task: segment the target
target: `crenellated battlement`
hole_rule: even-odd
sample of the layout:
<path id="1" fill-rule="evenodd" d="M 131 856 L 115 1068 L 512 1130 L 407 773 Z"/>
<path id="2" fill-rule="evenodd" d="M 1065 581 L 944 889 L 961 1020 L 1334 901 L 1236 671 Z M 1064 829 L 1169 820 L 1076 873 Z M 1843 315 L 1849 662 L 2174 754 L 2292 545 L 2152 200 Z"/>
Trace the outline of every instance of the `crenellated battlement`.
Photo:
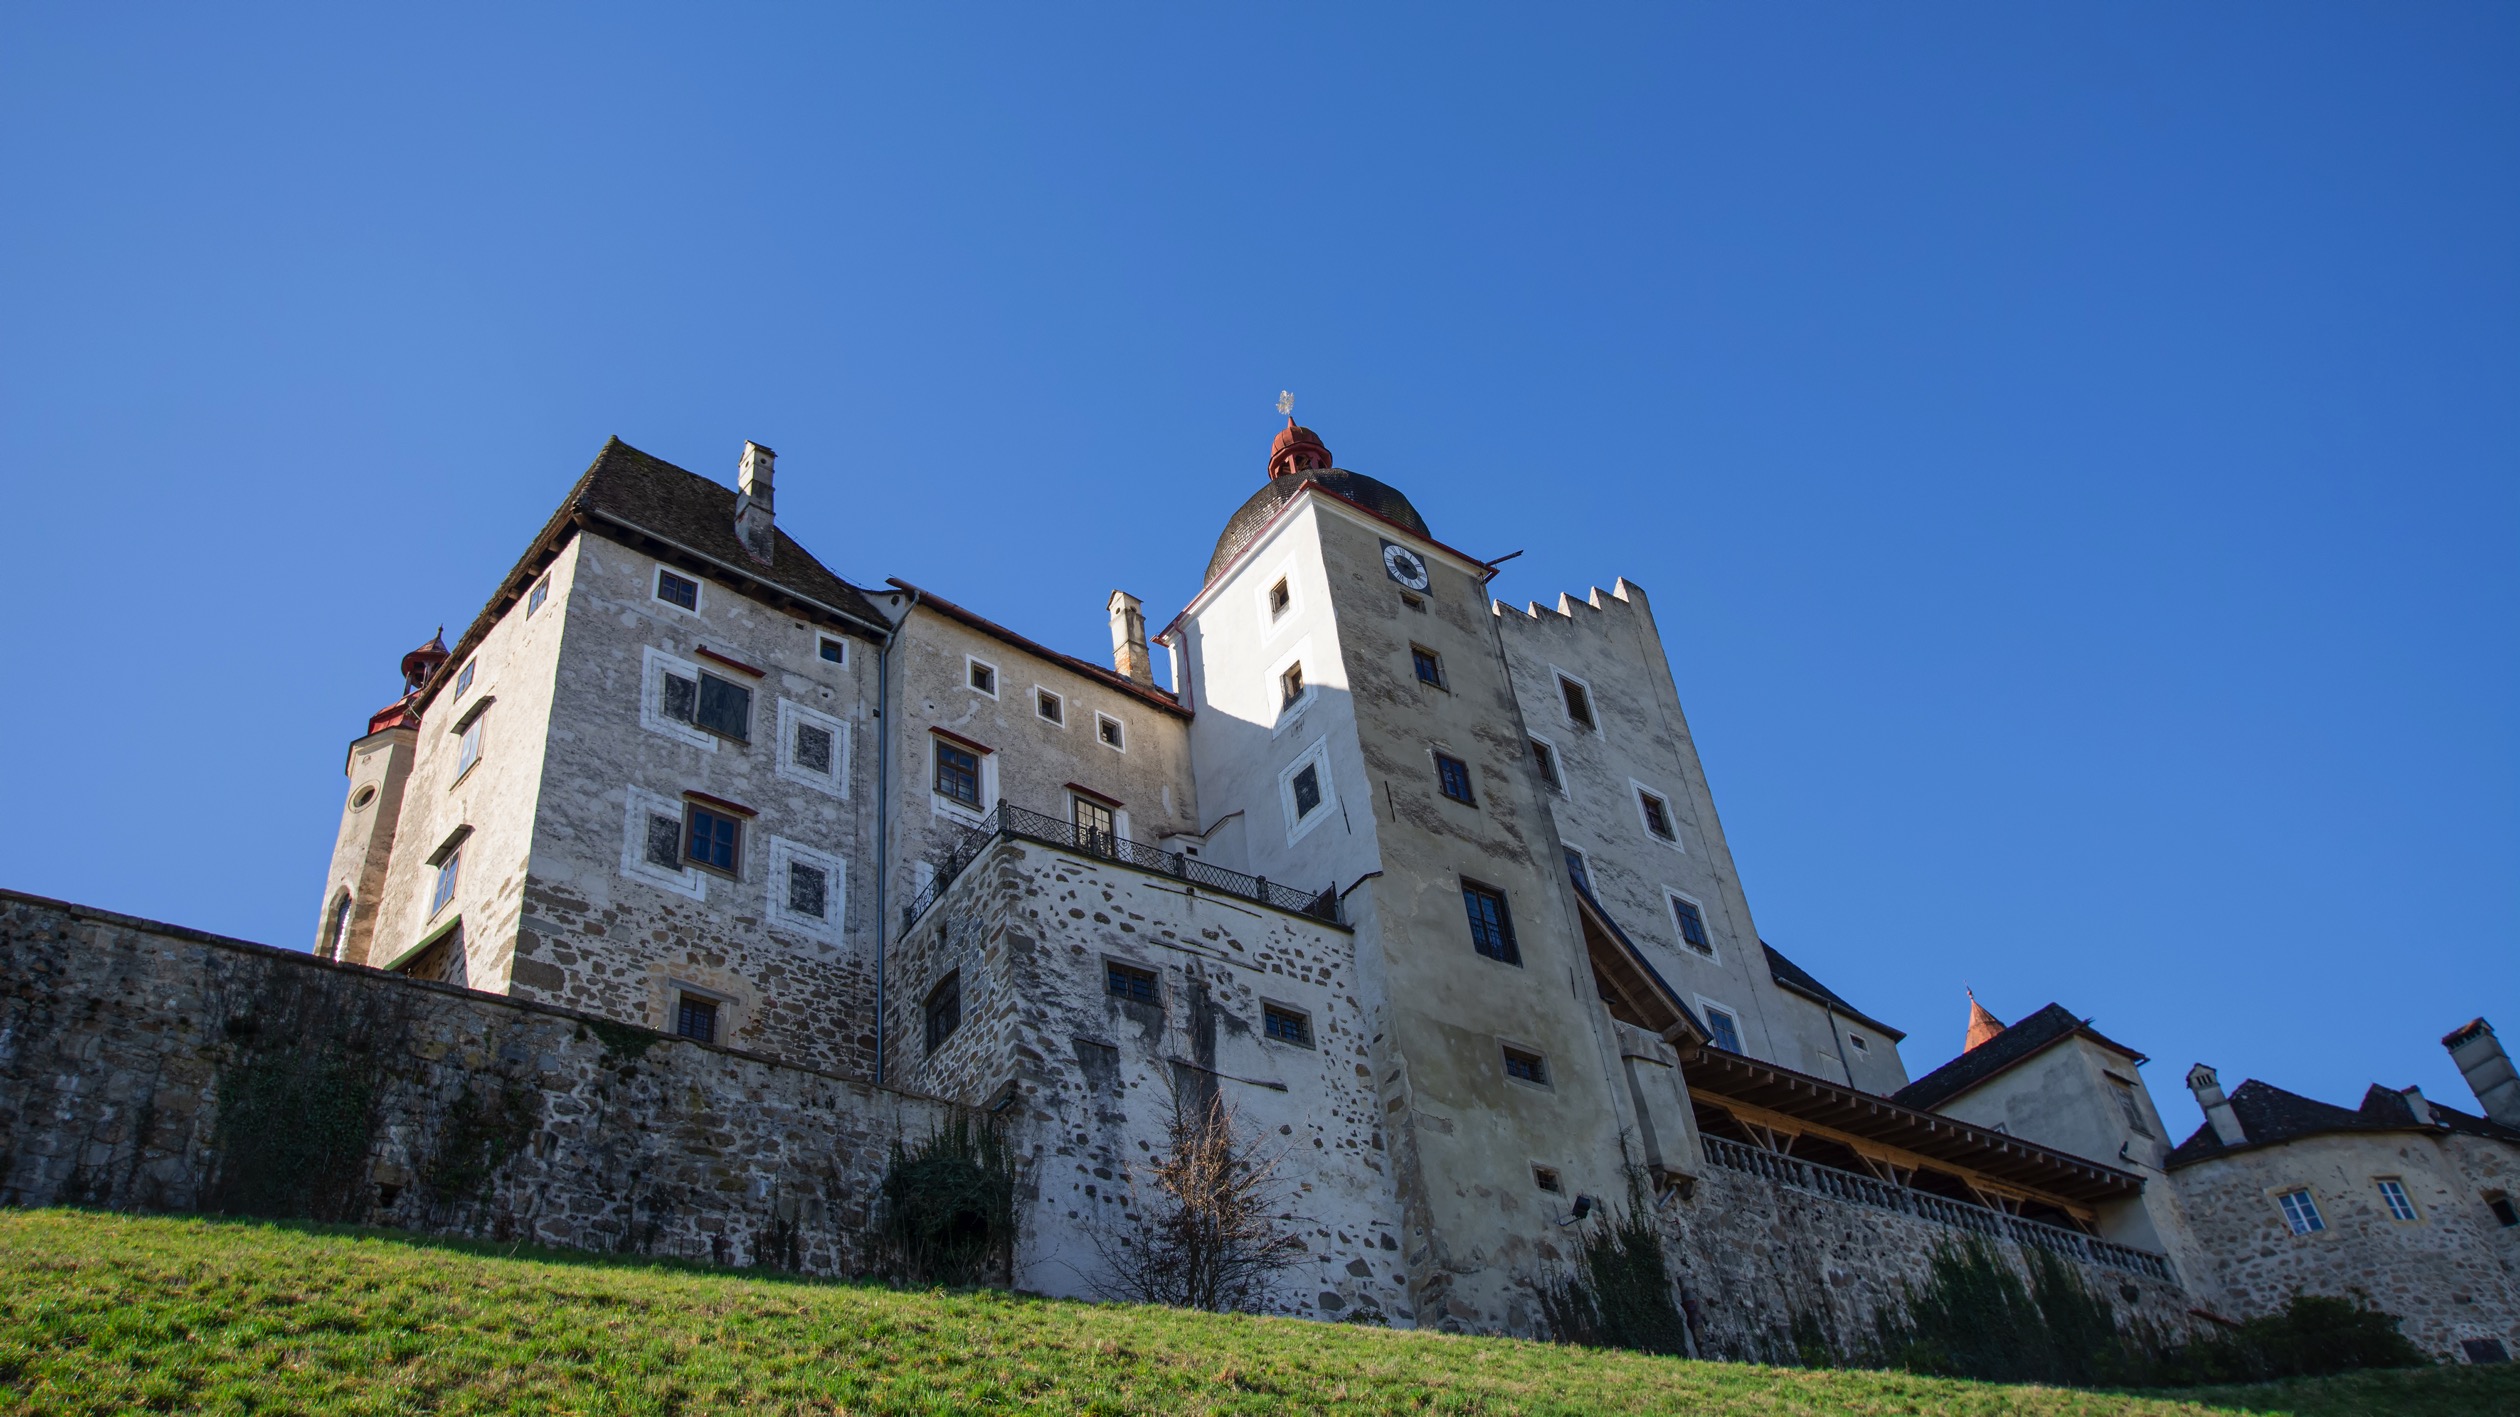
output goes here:
<path id="1" fill-rule="evenodd" d="M 1586 598 L 1579 600 L 1570 594 L 1561 593 L 1554 608 L 1545 607 L 1535 600 L 1518 610 L 1501 601 L 1492 601 L 1491 612 L 1501 621 L 1516 617 L 1533 624 L 1543 623 L 1548 617 L 1574 623 L 1585 623 L 1579 612 L 1643 611 L 1651 616 L 1645 590 L 1623 577 L 1618 577 L 1608 592 L 1597 586 L 1591 587 Z"/>

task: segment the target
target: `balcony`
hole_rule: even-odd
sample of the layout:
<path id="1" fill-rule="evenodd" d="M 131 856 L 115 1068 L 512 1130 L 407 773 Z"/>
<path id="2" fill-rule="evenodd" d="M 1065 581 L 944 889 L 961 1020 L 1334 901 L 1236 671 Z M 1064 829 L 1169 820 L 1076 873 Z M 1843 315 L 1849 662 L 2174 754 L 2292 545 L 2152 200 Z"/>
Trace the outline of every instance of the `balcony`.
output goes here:
<path id="1" fill-rule="evenodd" d="M 2177 1282 L 2164 1256 L 2089 1236 L 2081 1232 L 1898 1186 L 1878 1179 L 1815 1164 L 1721 1137 L 1701 1136 L 1706 1159 L 1714 1165 L 1759 1176 L 1775 1184 L 1851 1204 L 1897 1212 L 1978 1235 L 2035 1248 L 2085 1263 L 2173 1283 Z"/>
<path id="2" fill-rule="evenodd" d="M 1343 927 L 1335 886 L 1308 892 L 1215 866 L 1185 854 L 1167 852 L 1105 832 L 1081 828 L 1070 822 L 1000 802 L 995 811 L 956 841 L 927 886 L 903 909 L 902 931 L 906 934 L 992 842 L 1002 838 L 1030 841 L 1176 880 L 1191 886 Z"/>

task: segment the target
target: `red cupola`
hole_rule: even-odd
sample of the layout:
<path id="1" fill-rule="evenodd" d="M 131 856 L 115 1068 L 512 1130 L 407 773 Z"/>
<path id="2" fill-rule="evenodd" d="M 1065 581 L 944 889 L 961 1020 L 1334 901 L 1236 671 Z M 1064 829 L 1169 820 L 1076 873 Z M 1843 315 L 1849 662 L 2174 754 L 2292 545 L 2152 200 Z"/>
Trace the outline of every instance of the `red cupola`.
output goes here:
<path id="1" fill-rule="evenodd" d="M 417 726 L 419 718 L 413 705 L 420 692 L 451 656 L 443 641 L 442 625 L 430 642 L 403 655 L 400 667 L 406 685 L 403 697 L 371 717 L 368 732 L 372 734 L 396 727 Z"/>
<path id="2" fill-rule="evenodd" d="M 1331 453 L 1311 429 L 1297 425 L 1289 415 L 1286 428 L 1276 436 L 1271 449 L 1268 470 L 1270 479 L 1310 472 L 1330 470 L 1333 466 Z"/>

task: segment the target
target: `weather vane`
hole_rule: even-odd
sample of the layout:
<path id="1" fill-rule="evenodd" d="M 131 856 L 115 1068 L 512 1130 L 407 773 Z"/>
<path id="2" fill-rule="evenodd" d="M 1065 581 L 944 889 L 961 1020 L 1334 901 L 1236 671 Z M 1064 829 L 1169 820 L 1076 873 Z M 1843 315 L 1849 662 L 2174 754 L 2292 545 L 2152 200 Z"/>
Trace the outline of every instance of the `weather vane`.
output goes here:
<path id="1" fill-rule="evenodd" d="M 1278 413 L 1291 419 L 1294 403 L 1294 396 L 1291 392 L 1282 390 L 1277 400 L 1276 406 Z"/>

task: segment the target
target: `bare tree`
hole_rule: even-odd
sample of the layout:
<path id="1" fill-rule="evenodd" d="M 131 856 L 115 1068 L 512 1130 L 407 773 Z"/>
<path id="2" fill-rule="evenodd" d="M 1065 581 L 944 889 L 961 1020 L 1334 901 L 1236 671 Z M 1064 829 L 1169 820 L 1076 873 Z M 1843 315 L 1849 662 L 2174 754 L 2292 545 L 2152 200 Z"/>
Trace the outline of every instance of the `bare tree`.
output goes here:
<path id="1" fill-rule="evenodd" d="M 1258 1309 L 1269 1276 L 1295 1262 L 1305 1251 L 1300 1239 L 1279 1230 L 1277 1173 L 1283 1153 L 1258 1154 L 1244 1135 L 1235 1109 L 1211 1088 L 1188 1098 L 1175 1086 L 1165 1149 L 1149 1162 L 1131 1169 L 1133 1181 L 1144 1181 L 1156 1194 L 1141 1211 L 1141 1224 L 1122 1236 L 1096 1239 L 1111 1276 L 1102 1287 L 1113 1298 L 1216 1311 Z"/>

